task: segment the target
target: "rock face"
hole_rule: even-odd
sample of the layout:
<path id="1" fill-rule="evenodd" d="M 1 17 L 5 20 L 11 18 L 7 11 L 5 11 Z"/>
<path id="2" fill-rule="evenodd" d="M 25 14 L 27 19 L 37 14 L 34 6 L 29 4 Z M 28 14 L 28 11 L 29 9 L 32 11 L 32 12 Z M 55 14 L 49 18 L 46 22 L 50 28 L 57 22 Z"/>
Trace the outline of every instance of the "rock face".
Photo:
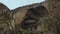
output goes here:
<path id="1" fill-rule="evenodd" d="M 16 9 L 12 10 L 14 14 L 14 17 L 15 21 L 14 22 L 17 30 L 18 29 L 19 30 L 21 28 L 26 30 L 27 28 L 28 31 L 32 31 L 37 30 L 38 32 L 37 28 L 39 28 L 36 26 L 41 26 L 38 24 L 40 23 L 40 19 L 47 16 L 48 15 L 48 11 L 47 10 L 42 4 L 43 3 L 36 3 L 38 4 L 34 4 L 27 6 L 20 7 Z M 41 29 L 40 30 L 42 33 Z M 41 28 L 42 27 L 40 27 L 40 28 Z M 27 33 L 28 33 L 28 32 L 27 31 Z"/>
<path id="2" fill-rule="evenodd" d="M 47 9 L 43 6 L 38 6 L 34 8 L 29 8 L 27 13 L 26 14 L 24 21 L 22 22 L 24 26 L 25 23 L 27 29 L 29 27 L 34 27 L 35 26 L 36 27 L 38 23 L 37 23 L 39 20 L 39 18 L 45 17 L 48 13 Z M 27 26 L 28 26 L 28 27 L 27 28 Z"/>
<path id="3" fill-rule="evenodd" d="M 32 4 L 34 5 L 25 6 L 17 8 L 13 10 L 12 10 L 14 14 L 15 22 L 17 24 L 21 23 L 22 21 L 20 20 L 23 20 L 25 16 L 25 15 L 28 11 L 28 9 L 33 8 L 34 8 L 40 5 L 40 4 L 35 5 L 37 4 Z"/>
<path id="4" fill-rule="evenodd" d="M 11 26 L 12 22 L 12 15 L 10 11 L 4 4 L 0 3 L 0 34 L 9 34 L 9 31 L 12 30 L 12 24 Z"/>
<path id="5" fill-rule="evenodd" d="M 60 1 L 58 0 L 45 0 L 47 1 L 42 4 L 47 8 L 47 9 L 49 13 L 49 17 L 48 15 L 47 19 L 45 19 L 43 25 L 45 22 L 44 28 L 45 26 L 45 31 L 47 31 L 46 34 L 60 34 L 59 31 L 60 33 L 60 24 L 59 26 L 60 22 Z"/>
<path id="6" fill-rule="evenodd" d="M 7 8 L 4 4 L 0 3 L 0 34 L 60 34 L 60 1 L 58 0 L 46 0 L 46 1 L 39 3 L 29 5 L 21 7 L 19 7 L 13 10 L 9 10 L 9 8 Z"/>
<path id="7" fill-rule="evenodd" d="M 23 7 L 20 7 L 13 10 L 12 11 L 14 13 L 14 18 L 17 18 L 15 19 L 16 24 L 19 24 L 21 19 L 24 19 L 25 16 L 24 15 L 29 15 L 30 13 L 33 13 L 31 15 L 34 18 L 38 19 L 38 18 L 43 17 L 44 14 L 47 14 L 48 12 L 46 12 L 48 10 L 42 5 L 42 3 L 32 4 L 33 5 L 23 6 Z M 35 14 L 33 15 L 33 14 Z M 39 16 L 39 15 L 41 15 Z M 35 15 L 35 16 L 34 15 Z M 20 16 L 20 17 L 19 17 Z M 36 17 L 37 16 L 37 17 Z M 18 22 L 18 23 L 17 23 Z"/>

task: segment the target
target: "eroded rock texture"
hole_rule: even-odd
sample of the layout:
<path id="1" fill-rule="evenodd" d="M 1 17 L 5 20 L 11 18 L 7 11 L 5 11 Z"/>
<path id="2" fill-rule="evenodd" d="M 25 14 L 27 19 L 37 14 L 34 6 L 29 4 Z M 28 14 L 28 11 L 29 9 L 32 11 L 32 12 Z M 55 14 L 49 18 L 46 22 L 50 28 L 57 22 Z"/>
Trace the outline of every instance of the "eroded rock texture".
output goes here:
<path id="1" fill-rule="evenodd" d="M 59 32 L 60 32 L 60 25 L 59 24 L 60 24 L 60 1 L 59 0 L 46 0 L 46 2 L 44 4 L 46 8 L 48 9 L 49 15 L 45 21 L 45 25 L 44 25 L 46 27 L 46 30 L 49 32 L 47 34 L 60 34 Z M 45 25 L 46 25 L 46 26 Z"/>
<path id="2" fill-rule="evenodd" d="M 41 29 L 38 28 L 42 28 L 40 27 L 40 19 L 47 16 L 48 15 L 48 12 L 47 9 L 42 5 L 42 3 L 33 4 L 28 6 L 21 7 L 17 8 L 18 9 L 12 10 L 14 12 L 15 26 L 16 26 L 16 28 L 18 31 L 21 31 L 19 29 L 23 30 L 24 32 L 26 29 L 28 32 L 27 33 L 30 31 L 31 33 L 40 32 L 39 34 L 42 32 Z M 31 31 L 34 31 L 34 32 L 31 32 Z M 15 11 L 15 12 L 14 11 Z M 21 28 L 22 28 L 22 29 Z M 38 30 L 37 29 L 38 29 Z M 38 31 L 39 30 L 39 31 Z M 41 32 L 40 31 L 41 31 Z M 30 34 L 30 33 L 29 34 Z M 37 33 L 36 34 L 37 34 Z"/>
<path id="3" fill-rule="evenodd" d="M 28 11 L 23 22 L 22 21 L 23 24 L 21 25 L 24 25 L 26 29 L 27 28 L 31 27 L 29 28 L 31 28 L 35 27 L 36 29 L 38 24 L 39 18 L 45 17 L 48 13 L 47 9 L 43 6 L 36 6 L 38 7 L 28 9 Z M 46 15 L 45 16 L 45 14 L 46 14 Z M 26 25 L 27 26 L 25 26 L 25 25 Z M 22 27 L 24 28 L 23 26 Z"/>
<path id="4" fill-rule="evenodd" d="M 60 1 L 58 0 L 45 0 L 44 2 L 33 4 L 21 7 L 19 7 L 13 10 L 9 10 L 4 4 L 0 3 L 0 34 L 60 34 Z"/>
<path id="5" fill-rule="evenodd" d="M 4 4 L 0 3 L 0 34 L 9 34 L 9 31 L 12 30 L 12 15 L 10 11 Z"/>

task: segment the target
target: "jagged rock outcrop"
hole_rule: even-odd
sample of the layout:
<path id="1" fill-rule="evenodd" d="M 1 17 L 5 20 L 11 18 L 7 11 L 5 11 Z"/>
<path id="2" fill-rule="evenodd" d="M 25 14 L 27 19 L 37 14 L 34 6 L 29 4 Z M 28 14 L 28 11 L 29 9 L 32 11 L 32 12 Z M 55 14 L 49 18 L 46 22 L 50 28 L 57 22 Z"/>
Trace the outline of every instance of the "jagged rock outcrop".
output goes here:
<path id="1" fill-rule="evenodd" d="M 17 8 L 11 11 L 13 11 L 14 12 L 14 16 L 16 24 L 22 23 L 20 22 L 23 22 L 19 20 L 23 20 L 25 16 L 25 15 L 28 11 L 28 9 L 33 8 L 34 8 L 40 5 L 41 4 L 32 4 L 34 5 L 25 6 Z M 17 22 L 18 22 L 19 23 L 17 23 Z"/>
<path id="2" fill-rule="evenodd" d="M 41 26 L 40 24 L 41 31 L 39 32 L 42 32 L 44 34 L 60 34 L 60 13 L 59 15 L 60 11 L 60 6 L 59 8 L 60 4 L 60 1 L 58 0 L 45 0 L 47 1 L 43 2 L 44 7 L 48 10 L 48 15 L 45 17 L 40 18 L 40 22 Z"/>
<path id="3" fill-rule="evenodd" d="M 45 34 L 60 34 L 60 1 L 58 0 L 46 0 L 43 4 L 47 9 L 49 13 L 49 17 L 48 15 L 47 19 L 43 19 L 42 23 L 43 22 L 42 24 L 44 25 L 44 29 L 43 29 L 45 32 Z"/>
<path id="4" fill-rule="evenodd" d="M 21 7 L 17 8 L 13 10 L 9 10 L 9 8 L 7 8 L 4 4 L 0 3 L 0 34 L 6 34 L 4 33 L 8 34 L 60 34 L 60 1 L 58 0 L 47 0 L 41 3 L 38 3 L 34 4 Z M 11 13 L 11 11 L 12 11 L 12 12 Z M 23 32 L 24 33 L 22 33 L 22 32 Z"/>
<path id="5" fill-rule="evenodd" d="M 9 30 L 10 32 L 12 29 L 12 13 L 11 13 L 9 8 L 7 8 L 4 4 L 0 3 L 0 34 L 9 34 Z"/>
<path id="6" fill-rule="evenodd" d="M 48 12 L 46 8 L 42 4 L 42 3 L 32 4 L 33 5 L 23 6 L 23 7 L 19 7 L 19 8 L 12 10 L 14 14 L 14 19 L 16 20 L 14 21 L 15 22 L 15 25 L 18 30 L 21 28 L 23 28 L 23 29 L 34 30 L 34 29 L 37 29 L 37 27 L 39 23 L 38 22 L 40 20 L 40 18 L 46 17 L 48 15 Z M 39 29 L 41 31 L 41 29 Z M 39 25 L 39 26 L 41 26 Z M 40 27 L 41 28 L 41 27 Z M 27 33 L 28 33 L 28 32 Z"/>
<path id="7" fill-rule="evenodd" d="M 28 27 L 32 27 L 33 28 L 33 27 L 36 27 L 38 23 L 39 20 L 39 18 L 45 17 L 48 13 L 47 9 L 44 6 L 37 6 L 38 7 L 30 8 L 30 9 L 28 9 L 28 11 L 23 22 L 22 21 L 23 25 L 25 24 L 26 25 L 27 25 L 26 27 L 28 28 Z M 27 27 L 27 26 L 29 26 Z"/>

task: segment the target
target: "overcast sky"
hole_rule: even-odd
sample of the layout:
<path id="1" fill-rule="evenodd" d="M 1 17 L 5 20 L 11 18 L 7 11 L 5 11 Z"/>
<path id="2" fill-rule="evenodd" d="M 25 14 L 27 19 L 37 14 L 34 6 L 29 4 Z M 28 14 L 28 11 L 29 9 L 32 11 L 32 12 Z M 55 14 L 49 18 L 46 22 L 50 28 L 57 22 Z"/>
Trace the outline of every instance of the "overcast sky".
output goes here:
<path id="1" fill-rule="evenodd" d="M 4 4 L 10 9 L 11 9 L 11 10 L 16 8 L 19 7 L 26 5 L 32 4 L 35 3 L 39 3 L 45 0 L 0 0 L 0 2 Z"/>

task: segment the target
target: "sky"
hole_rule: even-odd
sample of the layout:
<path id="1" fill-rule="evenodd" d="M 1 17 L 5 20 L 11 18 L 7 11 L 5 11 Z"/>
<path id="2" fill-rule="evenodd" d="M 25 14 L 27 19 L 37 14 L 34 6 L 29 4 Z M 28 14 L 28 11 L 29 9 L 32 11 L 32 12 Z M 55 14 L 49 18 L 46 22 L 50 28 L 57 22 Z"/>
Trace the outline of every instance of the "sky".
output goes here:
<path id="1" fill-rule="evenodd" d="M 16 8 L 19 7 L 26 5 L 27 5 L 35 3 L 39 3 L 45 0 L 0 0 L 0 3 L 2 3 L 6 5 L 10 10 L 11 8 L 11 10 Z"/>

